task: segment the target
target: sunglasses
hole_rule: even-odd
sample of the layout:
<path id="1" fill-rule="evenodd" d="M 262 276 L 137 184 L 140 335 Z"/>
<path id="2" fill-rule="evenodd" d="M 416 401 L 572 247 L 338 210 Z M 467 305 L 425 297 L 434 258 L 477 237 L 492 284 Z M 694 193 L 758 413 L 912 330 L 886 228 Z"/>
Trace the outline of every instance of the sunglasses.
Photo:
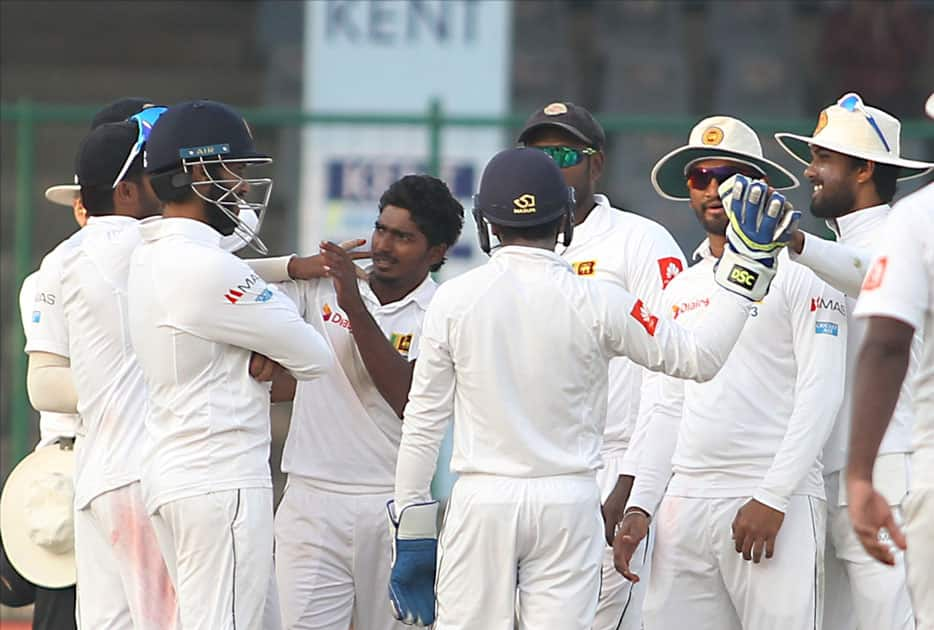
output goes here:
<path id="1" fill-rule="evenodd" d="M 598 153 L 595 149 L 589 147 L 585 148 L 578 148 L 566 146 L 542 146 L 538 147 L 534 147 L 546 153 L 562 169 L 574 166 L 582 162 L 585 156 L 589 156 Z"/>
<path id="2" fill-rule="evenodd" d="M 155 107 L 149 107 L 130 117 L 128 121 L 136 122 L 138 126 L 138 136 L 136 141 L 132 147 L 126 160 L 115 180 L 112 187 L 115 188 L 124 178 L 134 160 L 142 151 L 144 146 L 148 139 L 152 129 L 158 119 L 167 109 L 166 107 L 159 106 Z"/>
<path id="3" fill-rule="evenodd" d="M 722 165 L 724 166 L 706 167 L 695 166 L 689 169 L 686 174 L 688 183 L 690 187 L 696 190 L 706 190 L 713 180 L 722 183 L 734 175 L 739 174 L 756 179 L 765 179 L 764 173 L 753 168 L 730 165 Z"/>
<path id="4" fill-rule="evenodd" d="M 863 114 L 868 122 L 874 130 L 887 152 L 891 152 L 890 147 L 881 129 L 878 125 L 874 118 L 865 107 L 860 97 L 856 94 L 849 94 L 838 100 L 838 105 L 847 111 L 852 112 L 858 112 Z"/>

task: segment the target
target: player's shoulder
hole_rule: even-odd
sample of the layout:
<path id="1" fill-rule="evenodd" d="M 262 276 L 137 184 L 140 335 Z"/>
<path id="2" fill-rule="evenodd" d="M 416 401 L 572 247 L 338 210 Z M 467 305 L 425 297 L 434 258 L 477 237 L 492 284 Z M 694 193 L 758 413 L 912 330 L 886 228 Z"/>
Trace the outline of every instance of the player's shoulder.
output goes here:
<path id="1" fill-rule="evenodd" d="M 674 244 L 675 240 L 669 231 L 660 223 L 650 218 L 635 212 L 618 208 L 608 205 L 608 214 L 610 223 L 612 227 L 611 231 L 614 238 L 625 240 L 644 239 Z"/>

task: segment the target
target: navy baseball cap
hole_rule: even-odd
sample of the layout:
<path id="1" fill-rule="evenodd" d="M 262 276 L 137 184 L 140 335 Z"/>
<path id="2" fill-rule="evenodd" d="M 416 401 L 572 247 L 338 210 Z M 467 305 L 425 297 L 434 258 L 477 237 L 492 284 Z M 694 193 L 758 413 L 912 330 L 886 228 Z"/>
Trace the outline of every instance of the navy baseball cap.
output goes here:
<path id="1" fill-rule="evenodd" d="M 138 125 L 130 121 L 103 123 L 95 128 L 84 138 L 79 146 L 76 162 L 77 182 L 83 187 L 111 188 L 138 137 Z"/>
<path id="2" fill-rule="evenodd" d="M 514 148 L 502 151 L 494 156 L 486 166 L 481 177 L 479 192 L 475 196 L 474 205 L 488 222 L 508 227 L 528 227 L 552 222 L 565 215 L 573 203 L 573 191 L 566 184 L 560 169 L 550 157 L 540 150 L 529 148 Z"/>
<path id="3" fill-rule="evenodd" d="M 518 142 L 524 144 L 534 132 L 545 127 L 554 127 L 569 133 L 590 147 L 600 150 L 604 147 L 606 140 L 605 133 L 601 125 L 586 108 L 570 102 L 554 102 L 535 112 L 529 117 L 519 135 Z"/>
<path id="4" fill-rule="evenodd" d="M 182 103 L 169 107 L 153 127 L 146 145 L 144 165 L 147 173 L 161 173 L 180 168 L 183 160 L 213 160 L 217 158 L 228 160 L 238 159 L 270 162 L 270 156 L 257 152 L 250 128 L 240 113 L 224 103 L 206 100 L 196 100 Z"/>

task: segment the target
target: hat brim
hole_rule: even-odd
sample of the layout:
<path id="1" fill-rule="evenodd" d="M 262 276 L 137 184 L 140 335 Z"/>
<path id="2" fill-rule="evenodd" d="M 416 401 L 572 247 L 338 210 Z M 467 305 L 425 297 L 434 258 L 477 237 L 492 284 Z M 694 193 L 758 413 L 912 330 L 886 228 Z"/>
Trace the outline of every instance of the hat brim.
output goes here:
<path id="1" fill-rule="evenodd" d="M 906 180 L 921 176 L 934 169 L 934 164 L 920 161 L 893 157 L 884 153 L 855 150 L 839 143 L 829 142 L 805 136 L 782 132 L 774 135 L 776 140 L 784 150 L 801 163 L 808 165 L 811 161 L 811 144 L 839 153 L 857 158 L 899 167 L 898 180 Z"/>
<path id="2" fill-rule="evenodd" d="M 777 190 L 784 190 L 798 186 L 799 182 L 795 176 L 780 165 L 764 158 L 742 152 L 706 147 L 684 146 L 665 155 L 655 165 L 651 173 L 651 181 L 658 194 L 667 199 L 682 201 L 690 198 L 684 169 L 691 163 L 703 159 L 733 159 L 751 164 L 762 170 L 770 185 Z"/>
<path id="3" fill-rule="evenodd" d="M 44 588 L 63 588 L 76 584 L 76 573 L 74 551 L 56 554 L 34 543 L 30 538 L 28 521 L 25 517 L 28 494 L 31 486 L 40 474 L 59 473 L 74 479 L 74 450 L 63 448 L 56 443 L 36 450 L 20 462 L 9 475 L 0 497 L 0 532 L 6 554 L 13 568 L 29 581 Z"/>
<path id="4" fill-rule="evenodd" d="M 47 200 L 55 204 L 69 207 L 73 207 L 74 200 L 80 196 L 80 186 L 76 184 L 66 184 L 64 185 L 58 185 L 50 187 L 45 191 L 45 196 Z"/>
<path id="5" fill-rule="evenodd" d="M 533 124 L 522 130 L 518 138 L 519 143 L 524 144 L 530 134 L 537 130 L 544 128 L 557 128 L 567 132 L 588 146 L 601 149 L 593 140 L 587 137 L 581 132 L 572 126 L 558 121 L 541 121 Z"/>

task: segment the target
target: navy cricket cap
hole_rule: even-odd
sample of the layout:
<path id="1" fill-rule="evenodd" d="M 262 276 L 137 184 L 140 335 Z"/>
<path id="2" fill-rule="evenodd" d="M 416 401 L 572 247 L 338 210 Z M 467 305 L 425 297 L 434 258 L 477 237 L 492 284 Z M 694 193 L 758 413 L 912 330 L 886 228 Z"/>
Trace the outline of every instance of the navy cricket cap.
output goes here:
<path id="1" fill-rule="evenodd" d="M 95 114 L 90 125 L 92 130 L 106 123 L 125 121 L 142 110 L 155 104 L 151 99 L 139 97 L 125 97 L 112 102 L 105 106 Z"/>
<path id="2" fill-rule="evenodd" d="M 573 203 L 573 195 L 556 163 L 542 151 L 530 148 L 514 148 L 502 151 L 494 156 L 486 166 L 481 177 L 479 192 L 475 195 L 474 205 L 488 222 L 508 227 L 528 227 L 552 222 L 565 215 Z"/>
<path id="3" fill-rule="evenodd" d="M 252 159 L 258 161 L 271 161 L 270 156 L 257 152 L 250 128 L 240 113 L 224 103 L 206 100 L 196 100 L 182 103 L 169 107 L 153 127 L 146 145 L 144 165 L 147 173 L 160 173 L 180 168 L 183 159 L 196 161 L 203 158 L 208 162 L 220 158 L 225 160 L 242 159 Z"/>
<path id="4" fill-rule="evenodd" d="M 605 133 L 601 125 L 586 108 L 569 102 L 554 102 L 535 112 L 528 118 L 519 135 L 518 142 L 524 144 L 534 132 L 545 127 L 554 127 L 569 133 L 587 145 L 598 150 L 602 150 L 606 141 Z"/>
<path id="5" fill-rule="evenodd" d="M 79 146 L 76 161 L 76 175 L 78 183 L 83 187 L 111 188 L 137 139 L 138 127 L 134 121 L 103 123 L 94 129 L 84 138 Z"/>

